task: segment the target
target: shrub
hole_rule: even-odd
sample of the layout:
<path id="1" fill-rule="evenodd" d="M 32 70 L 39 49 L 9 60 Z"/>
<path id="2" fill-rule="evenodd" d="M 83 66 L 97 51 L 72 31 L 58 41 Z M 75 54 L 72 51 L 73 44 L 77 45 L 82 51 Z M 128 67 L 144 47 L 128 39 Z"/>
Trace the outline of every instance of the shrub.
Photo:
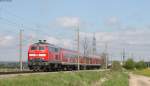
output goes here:
<path id="1" fill-rule="evenodd" d="M 119 61 L 113 61 L 112 64 L 112 68 L 110 69 L 117 71 L 123 70 L 122 69 L 122 67 Z"/>
<path id="2" fill-rule="evenodd" d="M 135 68 L 135 61 L 134 63 L 133 59 L 128 59 L 124 64 L 124 68 L 131 70 Z"/>
<path id="3" fill-rule="evenodd" d="M 140 61 L 136 63 L 135 66 L 137 69 L 142 69 L 146 68 L 146 63 L 145 65 L 144 61 Z"/>

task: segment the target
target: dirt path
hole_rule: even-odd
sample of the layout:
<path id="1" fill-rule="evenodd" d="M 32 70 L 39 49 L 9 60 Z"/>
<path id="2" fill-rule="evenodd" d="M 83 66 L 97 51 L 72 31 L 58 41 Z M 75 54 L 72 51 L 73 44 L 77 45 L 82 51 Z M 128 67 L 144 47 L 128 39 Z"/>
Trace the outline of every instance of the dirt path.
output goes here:
<path id="1" fill-rule="evenodd" d="M 130 74 L 129 77 L 129 86 L 150 86 L 150 77 L 147 77 L 139 75 Z"/>

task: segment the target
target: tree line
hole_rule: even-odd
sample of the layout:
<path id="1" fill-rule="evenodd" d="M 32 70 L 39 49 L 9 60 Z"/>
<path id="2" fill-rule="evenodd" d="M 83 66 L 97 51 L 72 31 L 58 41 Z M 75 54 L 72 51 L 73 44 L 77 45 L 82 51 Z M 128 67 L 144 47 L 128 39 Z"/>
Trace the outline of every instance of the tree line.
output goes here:
<path id="1" fill-rule="evenodd" d="M 124 68 L 128 70 L 133 70 L 138 69 L 139 70 L 144 69 L 148 66 L 146 64 L 143 60 L 137 61 L 137 62 L 130 58 L 128 59 L 124 62 L 123 61 L 122 66 L 119 61 L 113 61 L 112 64 L 111 69 L 114 70 L 122 70 Z"/>

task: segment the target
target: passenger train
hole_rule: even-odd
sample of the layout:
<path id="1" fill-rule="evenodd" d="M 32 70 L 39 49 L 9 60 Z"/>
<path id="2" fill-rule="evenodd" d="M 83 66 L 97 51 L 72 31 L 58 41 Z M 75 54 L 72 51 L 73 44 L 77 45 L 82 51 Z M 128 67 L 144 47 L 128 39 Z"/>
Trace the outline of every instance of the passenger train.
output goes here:
<path id="1" fill-rule="evenodd" d="M 39 40 L 39 42 L 35 43 L 30 45 L 28 51 L 28 66 L 30 70 L 37 71 L 51 71 L 68 70 L 77 70 L 79 68 L 80 70 L 87 69 L 95 69 L 100 68 L 104 61 L 100 56 L 93 55 L 86 57 L 82 55 L 78 52 L 76 51 L 63 48 L 57 46 L 53 44 L 47 43 L 46 40 Z"/>

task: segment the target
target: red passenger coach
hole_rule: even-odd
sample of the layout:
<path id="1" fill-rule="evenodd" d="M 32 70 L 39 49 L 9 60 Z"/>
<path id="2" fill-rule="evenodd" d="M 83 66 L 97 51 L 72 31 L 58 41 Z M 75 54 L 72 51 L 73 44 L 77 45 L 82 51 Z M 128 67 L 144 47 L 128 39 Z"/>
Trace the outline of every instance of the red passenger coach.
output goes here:
<path id="1" fill-rule="evenodd" d="M 28 53 L 28 65 L 30 69 L 30 70 L 37 71 L 47 71 L 64 70 L 77 70 L 78 64 L 78 55 L 79 55 L 77 51 L 75 51 L 67 49 L 62 48 L 46 42 L 46 40 L 43 41 L 41 40 L 38 41 L 40 42 L 32 44 L 29 48 Z M 100 68 L 102 63 L 103 63 L 103 59 L 100 58 L 100 56 L 95 56 L 85 57 L 81 55 L 79 57 L 79 63 L 80 69 L 91 69 Z"/>

